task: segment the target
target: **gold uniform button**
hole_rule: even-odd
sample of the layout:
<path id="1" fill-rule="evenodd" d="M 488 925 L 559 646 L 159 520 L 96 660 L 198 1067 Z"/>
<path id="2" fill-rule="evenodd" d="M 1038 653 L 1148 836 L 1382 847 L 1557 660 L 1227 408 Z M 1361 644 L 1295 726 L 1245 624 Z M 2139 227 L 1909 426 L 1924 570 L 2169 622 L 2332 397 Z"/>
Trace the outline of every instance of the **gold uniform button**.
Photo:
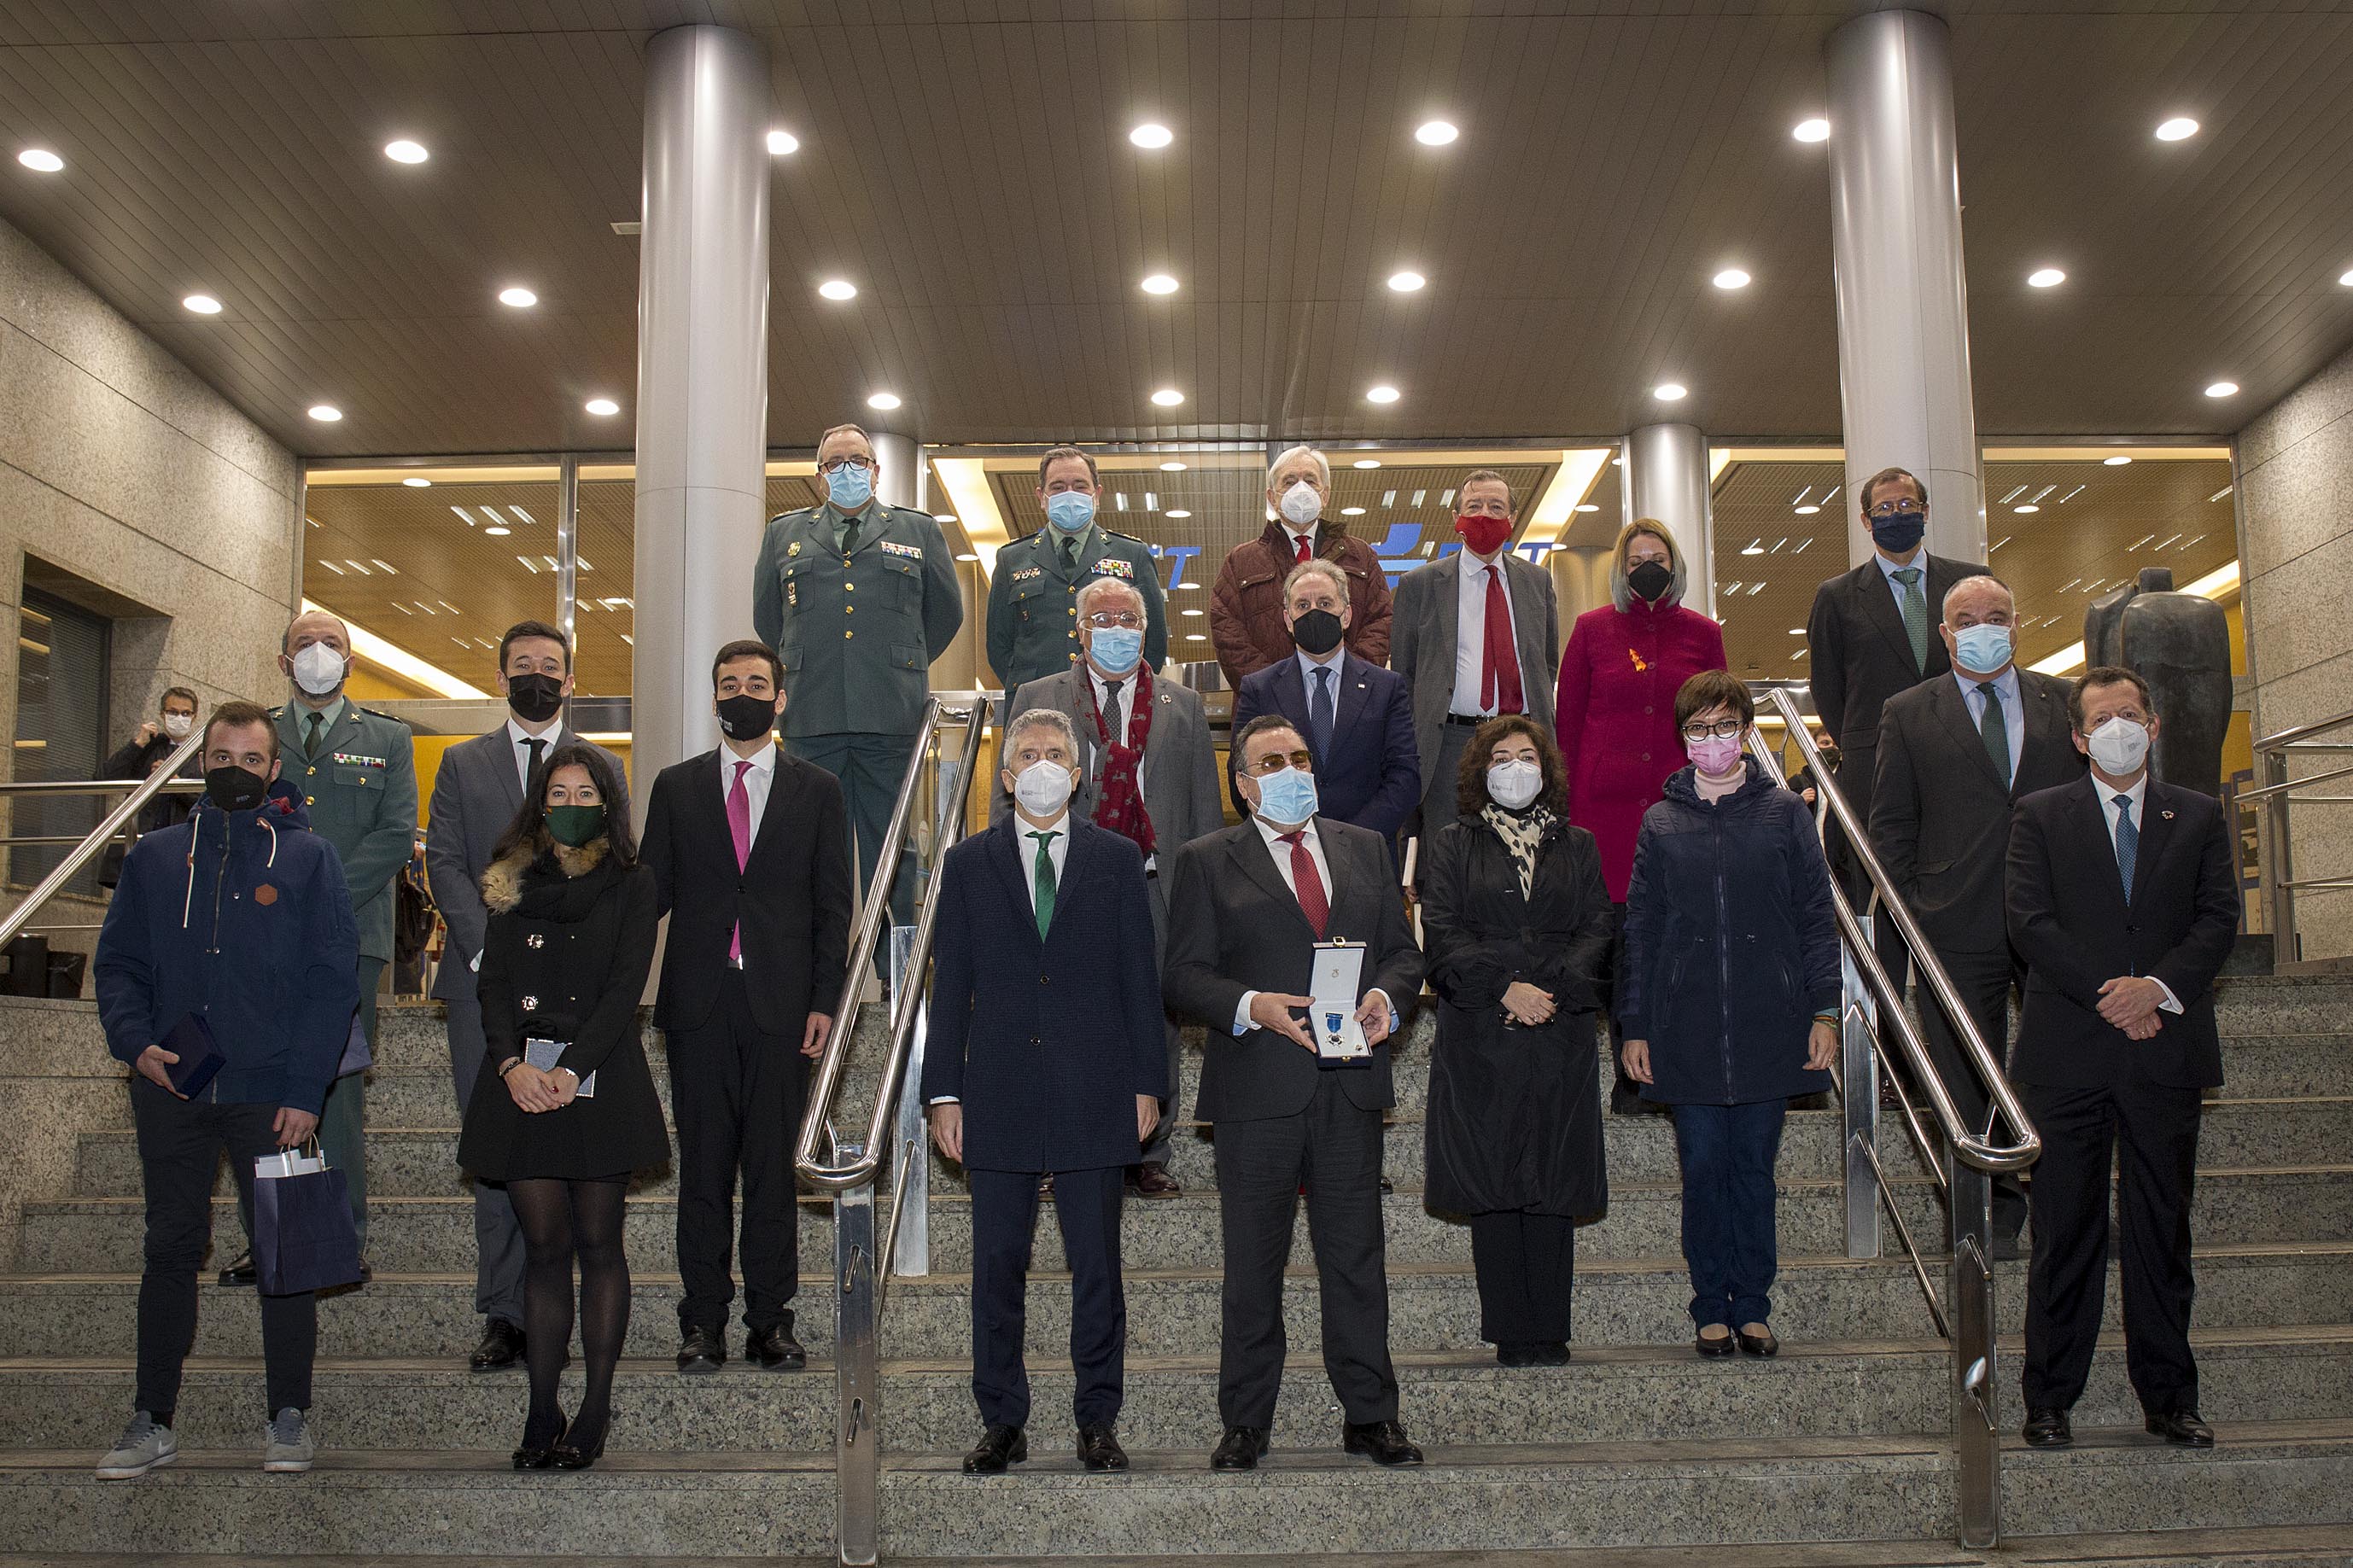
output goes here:
<path id="1" fill-rule="evenodd" d="M 306 770 L 306 775 L 315 775 L 317 770 L 314 764 Z"/>
<path id="2" fill-rule="evenodd" d="M 854 605 L 846 605 L 844 611 L 845 615 L 854 614 Z"/>
<path id="3" fill-rule="evenodd" d="M 845 641 L 854 637 L 854 631 L 845 629 L 844 634 Z"/>
<path id="4" fill-rule="evenodd" d="M 845 582 L 844 586 L 845 592 L 854 592 L 856 585 L 854 582 Z"/>
<path id="5" fill-rule="evenodd" d="M 315 805 L 315 796 L 305 796 L 306 805 Z"/>

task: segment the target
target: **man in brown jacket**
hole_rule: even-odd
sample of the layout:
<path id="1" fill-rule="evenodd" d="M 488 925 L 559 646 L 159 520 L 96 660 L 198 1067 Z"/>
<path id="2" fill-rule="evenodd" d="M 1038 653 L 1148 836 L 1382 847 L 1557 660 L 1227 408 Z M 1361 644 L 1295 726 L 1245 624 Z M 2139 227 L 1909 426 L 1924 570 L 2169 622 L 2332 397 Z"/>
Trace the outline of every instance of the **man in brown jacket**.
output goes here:
<path id="1" fill-rule="evenodd" d="M 1375 665 L 1387 664 L 1390 637 L 1391 592 L 1372 548 L 1322 514 L 1330 494 L 1330 470 L 1324 453 L 1302 445 L 1282 452 L 1269 468 L 1265 500 L 1275 515 L 1261 536 L 1229 552 L 1214 586 L 1210 609 L 1213 646 L 1229 684 L 1237 689 L 1250 673 L 1293 657 L 1294 647 L 1283 615 L 1282 583 L 1293 566 L 1314 557 L 1334 562 L 1348 578 L 1351 611 L 1345 642 L 1347 651 Z"/>

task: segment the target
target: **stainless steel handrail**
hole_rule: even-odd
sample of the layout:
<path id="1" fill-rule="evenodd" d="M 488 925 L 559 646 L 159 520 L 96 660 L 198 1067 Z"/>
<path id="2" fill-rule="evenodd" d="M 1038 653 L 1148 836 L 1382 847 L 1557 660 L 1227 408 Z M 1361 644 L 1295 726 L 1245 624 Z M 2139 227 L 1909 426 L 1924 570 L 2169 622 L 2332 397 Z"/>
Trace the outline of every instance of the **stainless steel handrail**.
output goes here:
<path id="1" fill-rule="evenodd" d="M 2353 767 L 2340 767 L 2299 777 L 2290 777 L 2291 753 L 2339 753 L 2353 750 L 2353 742 L 2316 741 L 2309 738 L 2353 726 L 2353 709 L 2258 739 L 2252 744 L 2263 781 L 2259 787 L 2236 793 L 2236 801 L 2261 805 L 2263 826 L 2259 875 L 2267 927 L 2273 937 L 2275 961 L 2296 962 L 2303 957 L 2296 921 L 2296 894 L 2343 891 L 2353 888 L 2353 879 L 2337 875 L 2297 879 L 2294 875 L 2291 806 L 2300 799 L 2306 804 L 2343 804 L 2346 796 L 2298 796 L 2294 792 L 2353 775 Z"/>
<path id="2" fill-rule="evenodd" d="M 0 781 L 0 796 L 54 795 L 110 795 L 136 790 L 155 782 L 155 774 L 145 780 Z M 201 794 L 206 786 L 201 779 L 166 777 L 154 794 Z M 201 745 L 201 734 L 184 743 Z"/>
<path id="3" fill-rule="evenodd" d="M 0 923 L 0 948 L 26 930 L 38 910 L 100 852 L 146 805 L 174 783 L 173 774 L 204 745 L 204 732 L 200 728 L 180 742 L 146 779 L 132 786 L 125 799 L 61 858 L 59 862 Z M 18 786 L 0 785 L 22 793 L 111 793 L 120 780 L 92 784 L 69 782 L 69 789 L 42 790 L 38 783 Z"/>

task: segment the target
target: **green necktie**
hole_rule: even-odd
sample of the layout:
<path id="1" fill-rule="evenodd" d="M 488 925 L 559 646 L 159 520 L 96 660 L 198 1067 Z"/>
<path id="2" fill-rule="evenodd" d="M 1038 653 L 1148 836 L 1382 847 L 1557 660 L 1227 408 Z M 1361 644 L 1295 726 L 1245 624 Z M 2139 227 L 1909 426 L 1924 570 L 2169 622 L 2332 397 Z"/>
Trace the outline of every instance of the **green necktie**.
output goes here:
<path id="1" fill-rule="evenodd" d="M 846 556 L 851 553 L 859 519 L 853 514 L 845 517 L 841 528 L 840 542 L 842 553 Z"/>
<path id="2" fill-rule="evenodd" d="M 1035 867 L 1035 884 L 1034 903 L 1038 930 L 1041 940 L 1046 937 L 1052 922 L 1057 886 L 1056 874 L 1050 852 L 1050 842 L 1060 835 L 1054 832 L 1033 831 L 1026 835 L 1038 841 Z"/>
<path id="3" fill-rule="evenodd" d="M 1891 575 L 1903 585 L 1902 615 L 1917 671 L 1926 674 L 1929 643 L 1929 626 L 1924 594 L 1919 584 L 1923 574 L 1921 567 L 1915 566 L 1897 569 Z"/>
<path id="4" fill-rule="evenodd" d="M 2010 753 L 2007 731 L 2006 718 L 1999 691 L 1992 682 L 1979 682 L 1975 688 L 1984 700 L 1979 727 L 1982 740 L 2006 790 L 2011 782 Z"/>
<path id="5" fill-rule="evenodd" d="M 309 713 L 307 720 L 308 728 L 305 742 L 305 758 L 315 758 L 319 751 L 322 728 L 323 716 L 321 712 L 314 710 Z"/>
<path id="6" fill-rule="evenodd" d="M 1060 547 L 1065 573 L 1074 574 L 1076 570 L 1076 561 L 1078 543 L 1076 536 L 1066 536 L 1062 539 Z"/>

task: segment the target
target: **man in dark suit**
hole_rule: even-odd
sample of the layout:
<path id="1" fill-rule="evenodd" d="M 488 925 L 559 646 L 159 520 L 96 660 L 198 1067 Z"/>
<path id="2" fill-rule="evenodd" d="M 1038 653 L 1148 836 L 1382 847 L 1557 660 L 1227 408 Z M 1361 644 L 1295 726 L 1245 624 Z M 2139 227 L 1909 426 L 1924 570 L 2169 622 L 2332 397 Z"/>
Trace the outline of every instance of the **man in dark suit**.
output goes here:
<path id="1" fill-rule="evenodd" d="M 2012 804 L 2025 795 L 2080 778 L 2084 762 L 2069 733 L 2066 682 L 2017 668 L 2013 659 L 2014 605 L 2010 588 L 1989 574 L 1963 577 L 1945 596 L 1940 633 L 1952 672 L 1891 697 L 1881 716 L 1869 832 L 1874 848 L 1998 1063 L 2007 1058 L 2009 994 L 2021 971 L 2003 925 L 2002 864 Z M 1982 1128 L 1988 1099 L 1947 1016 L 1923 985 L 1919 1000 L 1928 1048 L 1958 1110 Z M 1994 1257 L 2016 1257 L 2027 1204 L 2017 1177 L 2005 1174 L 1993 1184 Z"/>
<path id="2" fill-rule="evenodd" d="M 1950 670 L 1949 652 L 1934 629 L 1943 597 L 1961 578 L 1988 570 L 1978 563 L 1931 555 L 1923 543 L 1929 501 L 1923 482 L 1900 467 L 1874 473 L 1856 492 L 1856 502 L 1874 541 L 1871 560 L 1819 585 L 1807 627 L 1811 689 L 1821 728 L 1844 755 L 1836 782 L 1866 833 L 1870 823 L 1880 717 L 1888 698 Z M 1869 897 L 1869 883 L 1857 868 L 1846 866 L 1847 885 L 1859 904 Z M 1900 944 L 1883 939 L 1878 945 L 1883 963 L 1902 959 Z M 1833 864 L 1847 860 L 1842 832 L 1832 840 Z M 1900 963 L 1889 971 L 1899 988 L 1905 979 Z"/>
<path id="3" fill-rule="evenodd" d="M 2149 1432 L 2182 1447 L 2211 1447 L 2213 1434 L 2199 1416 L 2197 1373 L 2187 1334 L 2194 1293 L 2189 1219 L 2203 1090 L 2223 1083 L 2212 984 L 2232 948 L 2241 914 L 2232 832 L 2217 800 L 2152 779 L 2147 763 L 2158 721 L 2146 682 L 2128 669 L 2094 668 L 2077 682 L 2069 700 L 2075 743 L 2091 759 L 2090 775 L 2020 801 L 2007 847 L 2008 928 L 2027 965 L 2024 1011 L 2012 1071 L 2044 1147 L 2031 1186 L 2036 1253 L 2030 1269 L 2021 1381 L 2029 1445 L 2061 1447 L 2073 1441 L 2068 1412 L 2085 1387 L 2105 1297 L 2111 1163 L 2116 1167 L 2127 1369 Z"/>
<path id="4" fill-rule="evenodd" d="M 829 771 L 780 751 L 772 733 L 786 701 L 777 656 L 766 644 L 744 639 L 723 646 L 713 662 L 714 707 L 724 738 L 721 747 L 663 770 L 653 785 L 642 850 L 670 921 L 654 1021 L 665 1035 L 677 1136 L 677 1241 L 681 1278 L 680 1372 L 715 1373 L 725 1359 L 733 1203 L 738 1169 L 743 1174 L 741 1250 L 747 1360 L 765 1369 L 799 1370 L 807 1359 L 793 1332 L 798 1257 L 792 1150 L 803 1113 L 807 1058 L 820 1053 L 844 986 L 851 899 L 842 788 Z"/>
<path id="5" fill-rule="evenodd" d="M 1284 584 L 1283 616 L 1296 647 L 1293 657 L 1255 671 L 1241 681 L 1234 700 L 1230 730 L 1237 736 L 1257 715 L 1280 714 L 1309 742 L 1324 816 L 1393 838 L 1420 798 L 1421 781 L 1409 692 L 1404 677 L 1350 654 L 1343 643 L 1352 613 L 1345 573 L 1318 557 L 1293 567 Z M 1243 791 L 1236 784 L 1236 803 L 1244 805 Z"/>
<path id="6" fill-rule="evenodd" d="M 1080 775 L 1078 737 L 1060 711 L 1025 709 L 1007 729 L 1001 782 L 1016 802 L 1013 816 L 949 850 L 944 861 L 935 933 L 931 1021 L 922 1087 L 935 1142 L 965 1168 L 973 1223 L 974 1392 L 986 1431 L 963 1463 L 966 1474 L 996 1474 L 1026 1458 L 1029 1386 L 1023 1358 L 1026 1278 L 1042 1175 L 1050 1173 L 1072 1289 L 1071 1339 L 1078 1457 L 1092 1471 L 1128 1468 L 1114 1428 L 1123 1400 L 1125 1322 L 1119 1241 L 1123 1175 L 1155 1123 L 1166 1085 L 1163 1018 L 1141 851 L 1126 837 L 1076 817 L 1070 805 Z"/>
<path id="7" fill-rule="evenodd" d="M 1388 1043 L 1419 994 L 1424 970 L 1379 837 L 1319 814 L 1314 760 L 1305 739 L 1287 719 L 1263 714 L 1236 733 L 1240 791 L 1254 809 L 1252 820 L 1195 841 L 1174 856 L 1164 991 L 1169 1008 L 1207 1026 L 1206 1061 L 1196 1116 L 1215 1124 L 1224 1265 L 1219 1402 L 1224 1435 L 1210 1461 L 1215 1469 L 1252 1469 L 1266 1451 L 1286 1352 L 1282 1294 L 1299 1194 L 1304 1185 L 1320 1287 L 1324 1365 L 1345 1412 L 1344 1447 L 1384 1465 L 1418 1464 L 1422 1457 L 1398 1420 L 1398 1388 L 1388 1346 L 1388 1308 L 1379 1179 L 1383 1112 L 1395 1103 Z M 1298 1013 L 1309 1007 L 1317 943 L 1363 943 L 1356 1019 L 1371 1048 L 1368 1059 L 1326 1065 Z"/>
<path id="8" fill-rule="evenodd" d="M 431 994 L 444 1003 L 453 1081 L 459 1113 L 469 1105 L 486 1049 L 476 985 L 488 915 L 479 884 L 498 839 L 520 809 L 535 767 L 566 737 L 561 706 L 573 689 L 570 646 L 558 627 L 530 619 L 510 626 L 501 642 L 497 682 L 508 703 L 508 720 L 499 728 L 443 752 L 428 808 L 425 858 L 429 885 L 449 935 Z M 473 1182 L 478 1256 L 476 1307 L 485 1319 L 484 1335 L 469 1360 L 473 1372 L 490 1372 L 520 1365 L 524 1349 L 522 1325 L 524 1255 L 522 1238 L 504 1184 Z M 605 752 L 616 780 L 627 777 L 620 758 Z M 613 808 L 626 814 L 626 795 Z"/>

